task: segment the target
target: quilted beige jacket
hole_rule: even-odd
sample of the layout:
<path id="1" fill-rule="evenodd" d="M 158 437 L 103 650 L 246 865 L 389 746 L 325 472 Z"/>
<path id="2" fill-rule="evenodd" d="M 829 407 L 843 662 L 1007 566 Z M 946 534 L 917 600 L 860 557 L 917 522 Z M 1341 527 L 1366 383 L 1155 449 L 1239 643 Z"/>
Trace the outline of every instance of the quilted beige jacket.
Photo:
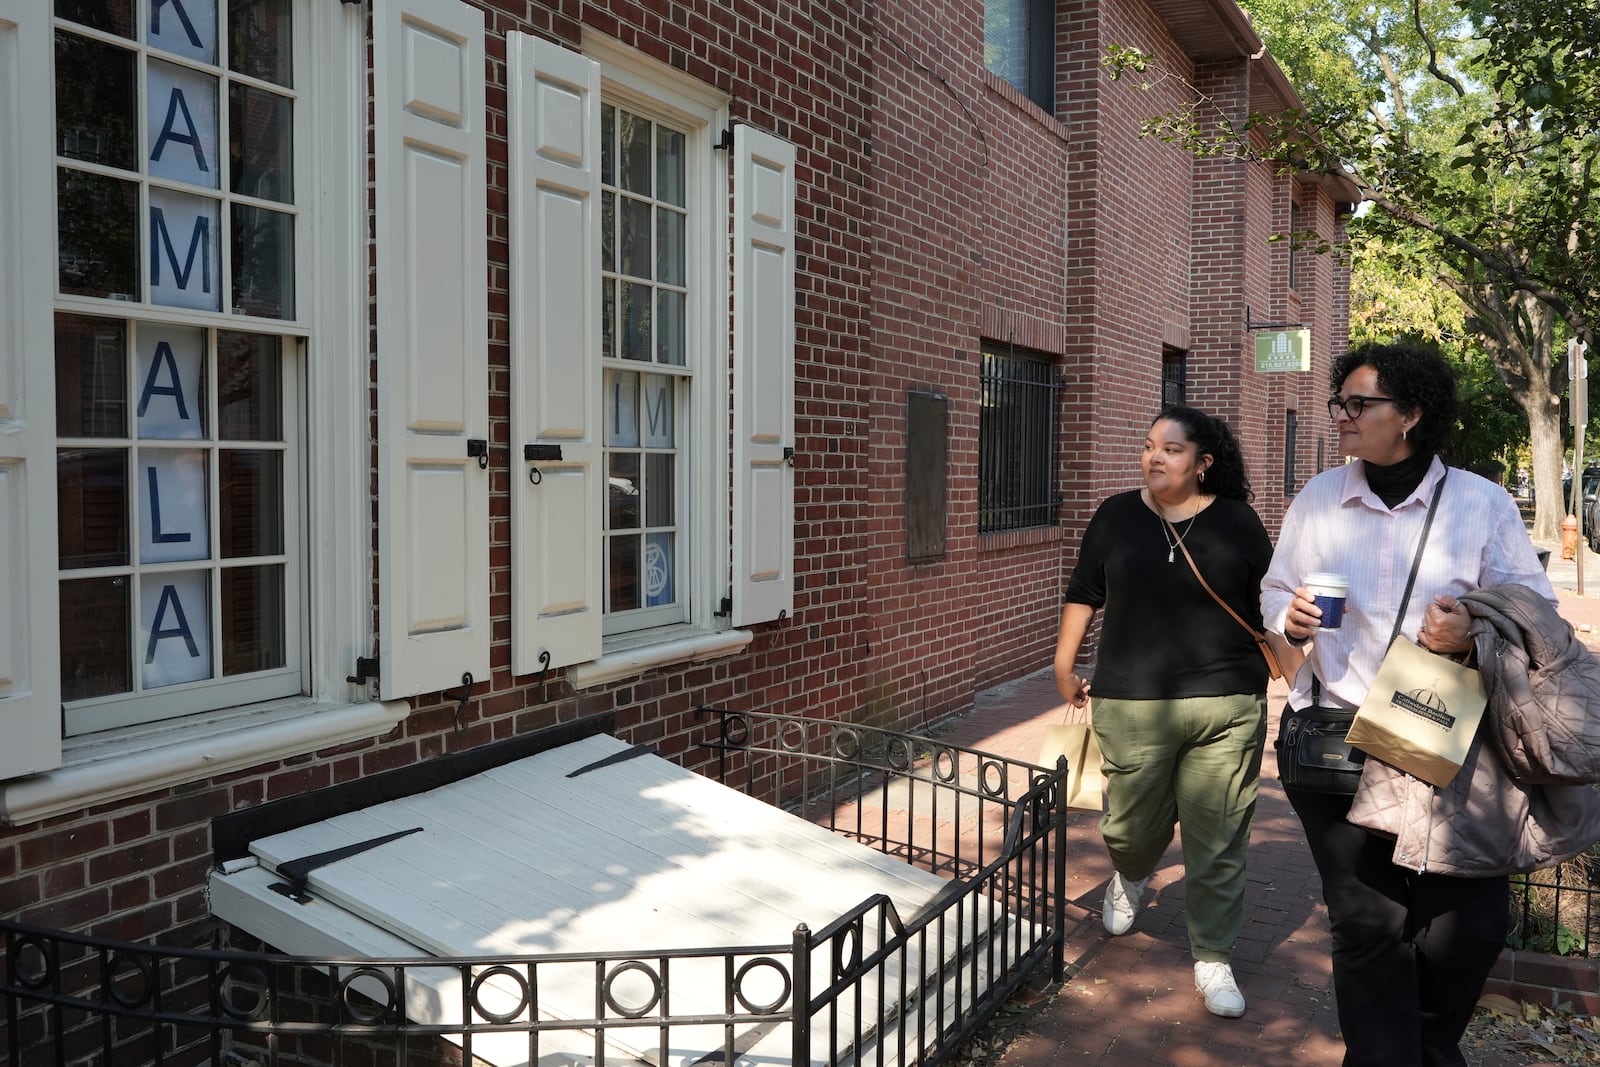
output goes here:
<path id="1" fill-rule="evenodd" d="M 1353 823 L 1395 839 L 1393 862 L 1415 870 L 1463 876 L 1489 876 L 1547 868 L 1575 855 L 1600 839 L 1600 796 L 1591 785 L 1556 783 L 1591 780 L 1597 750 L 1578 735 L 1600 729 L 1600 663 L 1575 637 L 1570 626 L 1542 596 L 1522 586 L 1499 585 L 1465 595 L 1461 600 L 1475 617 L 1472 631 L 1489 701 L 1485 719 L 1461 769 L 1449 786 L 1439 790 L 1378 760 L 1368 759 L 1348 818 Z"/>

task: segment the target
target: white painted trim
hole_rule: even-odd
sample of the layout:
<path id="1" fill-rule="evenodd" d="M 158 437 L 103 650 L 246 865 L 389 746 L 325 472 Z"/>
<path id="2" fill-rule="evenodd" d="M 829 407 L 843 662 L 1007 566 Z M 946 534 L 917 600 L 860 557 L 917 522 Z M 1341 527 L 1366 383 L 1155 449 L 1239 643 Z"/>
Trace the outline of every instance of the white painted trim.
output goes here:
<path id="1" fill-rule="evenodd" d="M 596 660 L 567 668 L 566 679 L 576 689 L 580 690 L 635 676 L 651 669 L 682 663 L 704 662 L 741 653 L 753 641 L 754 631 L 735 629 L 712 632 L 685 625 L 635 633 L 607 639 L 605 652 Z"/>
<path id="2" fill-rule="evenodd" d="M 57 770 L 0 784 L 0 824 L 21 825 L 153 791 L 385 734 L 404 720 L 410 707 L 403 701 L 331 705 L 296 704 L 243 713 L 219 713 L 202 723 L 145 732 L 146 744 L 140 744 L 135 731 L 117 731 L 78 745 L 68 741 L 64 765 Z"/>
<path id="3" fill-rule="evenodd" d="M 677 112 L 679 121 L 691 123 L 712 123 L 720 116 L 725 120 L 730 96 L 692 77 L 649 58 L 613 38 L 585 27 L 581 41 L 584 54 L 602 65 L 607 93 L 625 92 L 635 102 L 659 111 L 665 108 Z"/>
<path id="4" fill-rule="evenodd" d="M 297 21 L 310 22 L 310 57 L 302 99 L 318 118 L 309 171 L 318 177 L 304 210 L 317 237 L 308 291 L 299 295 L 313 332 L 305 368 L 308 395 L 306 497 L 309 519 L 306 544 L 307 616 L 306 684 L 315 699 L 330 701 L 364 698 L 367 694 L 349 683 L 356 657 L 374 654 L 371 617 L 369 367 L 366 195 L 366 54 L 365 11 L 360 5 L 315 3 Z"/>

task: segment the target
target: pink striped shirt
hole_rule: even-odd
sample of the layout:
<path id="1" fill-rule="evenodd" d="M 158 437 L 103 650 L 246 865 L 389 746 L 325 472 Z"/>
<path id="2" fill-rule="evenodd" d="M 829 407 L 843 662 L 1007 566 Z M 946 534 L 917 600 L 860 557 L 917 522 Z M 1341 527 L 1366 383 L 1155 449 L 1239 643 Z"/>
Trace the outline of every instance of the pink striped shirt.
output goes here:
<path id="1" fill-rule="evenodd" d="M 1354 707 L 1362 703 L 1385 653 L 1434 489 L 1446 467 L 1436 458 L 1414 492 L 1391 511 L 1368 487 L 1361 460 L 1321 473 L 1307 483 L 1287 511 L 1271 564 L 1262 584 L 1261 603 L 1265 626 L 1281 633 L 1294 590 L 1312 571 L 1348 574 L 1350 590 L 1341 629 L 1315 633 L 1307 670 L 1299 671 L 1289 698 L 1293 706 L 1310 704 L 1312 671 L 1322 681 L 1322 704 Z M 1479 476 L 1451 468 L 1432 524 L 1400 633 L 1415 640 L 1426 606 L 1439 594 L 1457 595 L 1504 582 L 1525 585 L 1558 603 L 1517 509 L 1506 490 Z"/>

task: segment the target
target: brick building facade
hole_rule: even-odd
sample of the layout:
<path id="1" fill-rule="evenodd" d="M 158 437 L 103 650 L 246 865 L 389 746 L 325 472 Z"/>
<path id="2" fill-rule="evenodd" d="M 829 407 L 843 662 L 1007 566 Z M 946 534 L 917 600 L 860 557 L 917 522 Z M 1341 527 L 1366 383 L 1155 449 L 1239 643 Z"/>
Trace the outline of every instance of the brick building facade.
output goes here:
<path id="1" fill-rule="evenodd" d="M 1345 268 L 1270 237 L 1297 228 L 1338 237 L 1350 192 L 1140 137 L 1140 120 L 1205 94 L 1232 116 L 1296 105 L 1292 90 L 1228 0 L 697 2 L 425 0 L 396 5 L 116 3 L 0 1 L 0 702 L 0 908 L 22 921 L 114 937 L 203 944 L 215 932 L 205 895 L 214 817 L 609 711 L 622 735 L 694 766 L 702 705 L 918 728 L 971 706 L 975 690 L 1045 667 L 1079 532 L 1098 500 L 1136 483 L 1138 445 L 1167 388 L 1232 422 L 1244 445 L 1262 516 L 1274 527 L 1295 487 L 1333 456 L 1322 441 L 1325 368 L 1345 338 Z M 1247 316 L 1311 327 L 1312 372 L 1257 374 Z M 1147 91 L 1102 69 L 1111 44 L 1142 47 L 1175 74 Z M 1020 68 L 993 41 L 1004 13 L 1033 15 Z M 984 377 L 1032 366 L 1043 376 L 1012 394 Z"/>

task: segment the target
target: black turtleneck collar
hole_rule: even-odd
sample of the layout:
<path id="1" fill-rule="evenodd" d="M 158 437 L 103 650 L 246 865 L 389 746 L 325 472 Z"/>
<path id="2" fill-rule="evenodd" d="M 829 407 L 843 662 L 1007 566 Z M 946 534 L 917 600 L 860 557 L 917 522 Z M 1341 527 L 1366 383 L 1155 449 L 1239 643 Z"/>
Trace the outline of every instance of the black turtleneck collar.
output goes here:
<path id="1" fill-rule="evenodd" d="M 1390 465 L 1382 466 L 1364 461 L 1364 473 L 1369 486 L 1387 508 L 1391 509 L 1414 492 L 1431 466 L 1433 454 L 1417 451 L 1408 457 Z"/>

